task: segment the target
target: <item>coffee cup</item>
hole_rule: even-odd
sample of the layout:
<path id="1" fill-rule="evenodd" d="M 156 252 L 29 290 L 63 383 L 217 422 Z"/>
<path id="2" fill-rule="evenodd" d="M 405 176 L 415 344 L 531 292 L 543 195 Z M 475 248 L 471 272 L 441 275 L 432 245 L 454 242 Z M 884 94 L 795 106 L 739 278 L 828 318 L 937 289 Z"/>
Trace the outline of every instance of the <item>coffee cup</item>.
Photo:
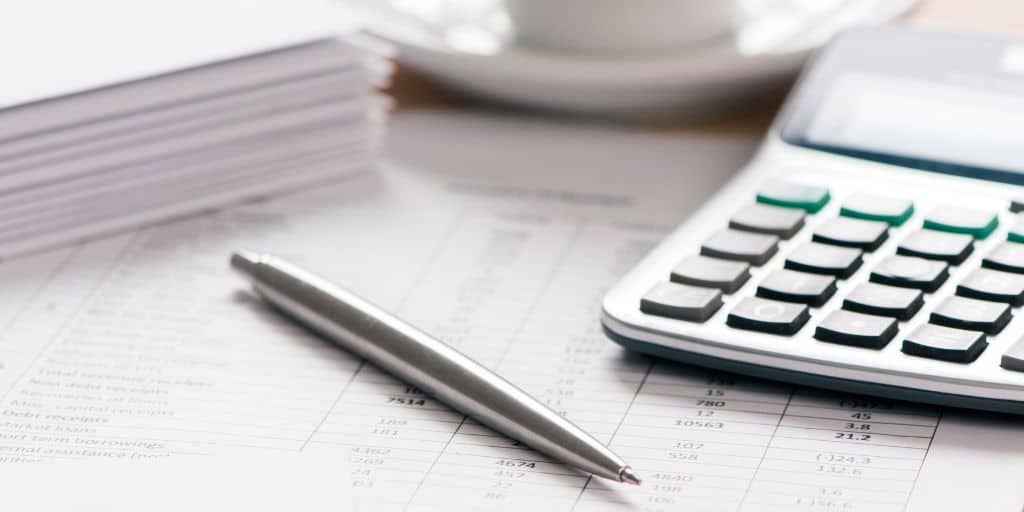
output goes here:
<path id="1" fill-rule="evenodd" d="M 585 54 L 609 55 L 666 53 L 707 41 L 731 31 L 733 22 L 733 0 L 504 0 L 518 43 L 547 50 Z"/>

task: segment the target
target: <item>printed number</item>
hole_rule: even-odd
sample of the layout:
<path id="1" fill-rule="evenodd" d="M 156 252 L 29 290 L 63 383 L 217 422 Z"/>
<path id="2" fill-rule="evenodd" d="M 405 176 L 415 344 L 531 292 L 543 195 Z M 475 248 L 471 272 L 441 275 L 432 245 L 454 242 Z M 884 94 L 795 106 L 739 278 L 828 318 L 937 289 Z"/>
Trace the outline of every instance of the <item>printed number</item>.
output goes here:
<path id="1" fill-rule="evenodd" d="M 495 464 L 500 466 L 512 468 L 529 468 L 533 469 L 536 468 L 536 463 L 531 461 L 514 460 L 506 459 L 500 459 Z"/>
<path id="2" fill-rule="evenodd" d="M 727 401 L 718 401 L 712 400 L 700 399 L 695 402 L 698 407 L 711 407 L 718 408 L 725 407 Z"/>
<path id="3" fill-rule="evenodd" d="M 841 399 L 839 404 L 841 408 L 864 409 L 893 409 L 893 403 L 888 401 L 864 399 L 846 399 L 842 400 Z"/>
<path id="4" fill-rule="evenodd" d="M 860 441 L 865 441 L 870 440 L 872 436 L 869 434 L 861 434 L 850 432 L 837 432 L 833 435 L 835 439 L 840 439 Z"/>
<path id="5" fill-rule="evenodd" d="M 866 465 L 870 465 L 872 461 L 871 457 L 865 456 L 859 456 L 843 454 L 829 453 L 817 453 L 816 458 L 817 462 L 830 463 L 845 464 Z"/>
<path id="6" fill-rule="evenodd" d="M 423 406 L 427 403 L 425 399 L 413 398 L 394 396 L 389 396 L 388 403 L 399 405 L 418 406 Z"/>
<path id="7" fill-rule="evenodd" d="M 673 446 L 678 449 L 691 450 L 699 450 L 704 447 L 704 443 L 698 442 L 688 441 L 683 442 L 678 442 Z"/>
<path id="8" fill-rule="evenodd" d="M 736 383 L 734 379 L 730 377 L 718 376 L 713 376 L 706 379 L 706 384 L 710 386 L 735 386 Z"/>
<path id="9" fill-rule="evenodd" d="M 675 426 L 694 428 L 719 429 L 724 428 L 723 422 L 715 421 L 689 420 L 675 420 Z"/>

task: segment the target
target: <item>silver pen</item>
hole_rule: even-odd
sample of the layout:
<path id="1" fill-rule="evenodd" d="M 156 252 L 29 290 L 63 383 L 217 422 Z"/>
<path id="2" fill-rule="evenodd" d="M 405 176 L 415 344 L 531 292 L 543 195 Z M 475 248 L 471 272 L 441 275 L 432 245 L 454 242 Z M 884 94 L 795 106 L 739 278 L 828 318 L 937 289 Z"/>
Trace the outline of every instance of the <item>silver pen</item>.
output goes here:
<path id="1" fill-rule="evenodd" d="M 525 392 L 452 347 L 414 327 L 350 292 L 281 259 L 266 255 L 240 251 L 231 256 L 231 266 L 250 279 L 257 294 L 293 319 L 401 379 L 413 384 L 446 404 L 488 426 L 558 460 L 595 475 L 614 480 L 638 485 L 640 481 L 629 465 L 596 439 Z"/>

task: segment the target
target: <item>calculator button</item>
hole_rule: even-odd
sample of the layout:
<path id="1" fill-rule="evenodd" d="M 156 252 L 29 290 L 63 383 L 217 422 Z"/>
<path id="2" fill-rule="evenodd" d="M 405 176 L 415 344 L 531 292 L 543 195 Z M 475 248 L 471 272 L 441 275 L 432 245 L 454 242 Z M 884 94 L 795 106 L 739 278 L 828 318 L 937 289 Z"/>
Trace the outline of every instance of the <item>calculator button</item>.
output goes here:
<path id="1" fill-rule="evenodd" d="M 798 247 L 790 253 L 785 262 L 785 268 L 799 271 L 830 275 L 845 279 L 852 275 L 862 264 L 861 251 L 853 248 L 838 247 L 814 242 L 810 242 Z"/>
<path id="2" fill-rule="evenodd" d="M 1024 372 L 1024 339 L 1019 340 L 1004 353 L 1001 359 L 1001 366 L 1007 369 L 1020 372 Z"/>
<path id="3" fill-rule="evenodd" d="M 704 256 L 694 255 L 685 259 L 672 271 L 670 279 L 674 282 L 683 284 L 721 289 L 724 293 L 732 293 L 739 289 L 750 277 L 749 264 L 744 262 L 717 259 Z"/>
<path id="4" fill-rule="evenodd" d="M 752 204 L 736 213 L 730 221 L 729 227 L 738 230 L 772 234 L 788 240 L 803 227 L 805 214 L 802 210 L 761 204 Z"/>
<path id="5" fill-rule="evenodd" d="M 842 310 L 835 310 L 816 327 L 814 337 L 819 340 L 828 342 L 861 347 L 880 349 L 887 345 L 894 337 L 898 331 L 896 319 L 863 314 Z"/>
<path id="6" fill-rule="evenodd" d="M 843 308 L 847 310 L 874 315 L 893 317 L 905 321 L 911 319 L 920 309 L 924 303 L 923 293 L 919 290 L 889 286 L 868 282 L 859 285 L 847 295 L 843 303 Z"/>
<path id="7" fill-rule="evenodd" d="M 942 262 L 906 256 L 894 255 L 882 261 L 870 274 L 870 281 L 880 284 L 923 290 L 930 293 L 938 289 L 946 280 L 949 276 L 948 265 Z"/>
<path id="8" fill-rule="evenodd" d="M 911 201 L 861 193 L 857 193 L 850 196 L 841 206 L 840 215 L 850 217 L 878 221 L 882 221 L 894 226 L 900 226 L 913 214 L 914 206 Z"/>
<path id="9" fill-rule="evenodd" d="M 830 200 L 830 193 L 828 188 L 819 186 L 807 185 L 792 182 L 776 181 L 767 184 L 758 191 L 756 199 L 761 203 L 791 208 L 799 208 L 811 213 L 815 213 L 821 210 Z"/>
<path id="10" fill-rule="evenodd" d="M 903 340 L 902 352 L 911 355 L 954 362 L 967 363 L 974 361 L 984 351 L 988 344 L 984 333 L 975 331 L 957 329 L 924 323 Z"/>
<path id="11" fill-rule="evenodd" d="M 775 270 L 762 281 L 757 290 L 757 296 L 764 298 L 792 302 L 804 303 L 812 306 L 819 307 L 826 303 L 834 294 L 836 290 L 836 283 L 834 278 L 826 276 L 805 273 L 788 270 Z"/>
<path id="12" fill-rule="evenodd" d="M 913 233 L 900 242 L 897 248 L 897 254 L 944 261 L 954 264 L 961 264 L 973 251 L 973 239 L 970 235 L 926 230 L 921 230 Z"/>
<path id="13" fill-rule="evenodd" d="M 812 239 L 817 242 L 855 248 L 870 252 L 878 248 L 888 237 L 888 224 L 884 222 L 856 219 L 844 217 L 838 217 L 827 221 L 814 230 Z"/>
<path id="14" fill-rule="evenodd" d="M 934 324 L 961 329 L 982 331 L 988 334 L 996 334 L 1003 330 L 1012 317 L 1011 310 L 1008 305 L 962 297 L 953 296 L 946 299 L 931 313 L 930 322 Z"/>
<path id="15" fill-rule="evenodd" d="M 719 232 L 706 241 L 701 249 L 701 254 L 706 256 L 732 260 L 745 261 L 756 266 L 764 265 L 777 251 L 779 238 L 774 235 L 743 232 L 731 229 L 727 229 Z"/>
<path id="16" fill-rule="evenodd" d="M 979 239 L 985 239 L 998 225 L 998 216 L 992 212 L 964 208 L 948 205 L 943 205 L 930 212 L 924 219 L 924 228 L 956 233 L 967 234 Z"/>
<path id="17" fill-rule="evenodd" d="M 983 300 L 1007 303 L 1015 307 L 1024 305 L 1024 276 L 984 268 L 980 268 L 975 270 L 957 286 L 956 294 L 965 297 L 974 298 Z"/>
<path id="18" fill-rule="evenodd" d="M 676 283 L 663 282 L 655 285 L 642 297 L 640 308 L 643 313 L 696 322 L 703 322 L 712 316 L 722 305 L 722 295 L 719 290 L 685 285 Z"/>
<path id="19" fill-rule="evenodd" d="M 982 260 L 982 266 L 988 268 L 1009 272 L 1020 273 L 1024 273 L 1024 244 L 1020 244 L 1011 242 L 1004 242 L 998 246 L 987 256 Z"/>
<path id="20" fill-rule="evenodd" d="M 757 298 L 749 297 L 743 299 L 730 313 L 727 318 L 727 325 L 736 328 L 759 331 L 776 334 L 791 335 L 800 330 L 810 317 L 807 306 Z"/>
<path id="21" fill-rule="evenodd" d="M 1008 233 L 1007 238 L 1010 242 L 1024 243 L 1024 215 L 1017 215 L 1014 224 L 1010 229 Z"/>

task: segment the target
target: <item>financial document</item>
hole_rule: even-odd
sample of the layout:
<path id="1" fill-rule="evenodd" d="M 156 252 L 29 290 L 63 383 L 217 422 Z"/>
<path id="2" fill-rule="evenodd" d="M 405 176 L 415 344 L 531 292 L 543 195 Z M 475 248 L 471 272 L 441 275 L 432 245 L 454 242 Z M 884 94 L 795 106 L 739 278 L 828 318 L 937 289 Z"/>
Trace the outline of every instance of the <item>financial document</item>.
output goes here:
<path id="1" fill-rule="evenodd" d="M 217 512 L 234 511 L 257 512 L 279 512 L 283 510 L 300 510 L 304 512 L 336 512 L 352 509 L 351 486 L 339 485 L 338 474 L 348 475 L 347 462 L 341 458 L 300 452 L 259 453 L 255 451 L 245 456 L 207 457 L 176 456 L 154 461 L 127 462 L 114 460 L 46 461 L 40 464 L 0 464 L 0 482 L 4 483 L 2 499 L 6 509 L 29 512 L 74 510 L 104 512 Z"/>
<path id="2" fill-rule="evenodd" d="M 754 148 L 753 140 L 649 133 L 538 120 L 417 112 L 396 116 L 379 171 L 292 195 L 185 219 L 0 265 L 0 461 L 11 462 L 82 458 L 129 459 L 261 451 L 309 451 L 346 457 L 357 510 L 619 510 L 755 511 L 770 510 L 859 511 L 998 509 L 1019 510 L 1024 500 L 1018 476 L 1024 469 L 1024 427 L 1019 419 L 818 391 L 674 364 L 629 353 L 605 338 L 598 322 L 603 292 L 742 164 Z M 639 488 L 612 483 L 575 471 L 494 432 L 268 311 L 227 268 L 227 257 L 238 247 L 284 256 L 356 291 L 479 360 L 603 440 L 635 467 L 645 480 Z"/>

